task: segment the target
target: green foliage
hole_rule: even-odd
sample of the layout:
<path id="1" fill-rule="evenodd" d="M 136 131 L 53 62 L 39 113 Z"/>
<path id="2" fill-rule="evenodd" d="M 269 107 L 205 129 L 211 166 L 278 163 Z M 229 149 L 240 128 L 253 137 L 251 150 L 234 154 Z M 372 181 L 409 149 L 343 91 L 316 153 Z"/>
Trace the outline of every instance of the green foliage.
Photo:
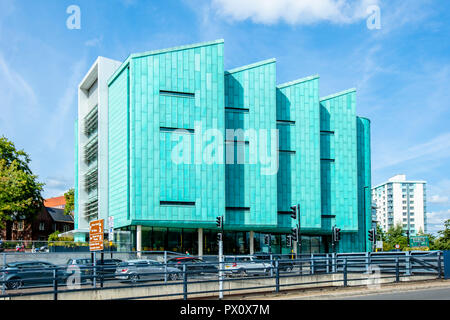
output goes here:
<path id="1" fill-rule="evenodd" d="M 396 244 L 400 245 L 400 250 L 404 250 L 408 247 L 408 243 L 407 238 L 405 235 L 401 224 L 398 224 L 394 227 L 389 229 L 385 236 L 385 240 L 383 248 L 384 251 L 389 251 L 395 249 Z"/>
<path id="2" fill-rule="evenodd" d="M 75 193 L 73 188 L 69 190 L 64 194 L 65 200 L 65 206 L 64 213 L 65 215 L 69 215 L 73 212 L 74 208 L 74 195 Z"/>
<path id="3" fill-rule="evenodd" d="M 435 240 L 433 244 L 434 250 L 450 250 L 450 219 L 449 219 L 445 221 L 444 226 L 444 230 L 439 231 L 438 234 L 441 236 Z"/>
<path id="4" fill-rule="evenodd" d="M 0 227 L 5 227 L 6 221 L 23 220 L 29 220 L 35 216 L 43 205 L 43 200 L 41 194 L 44 184 L 37 182 L 37 175 L 33 175 L 29 167 L 30 157 L 22 150 L 17 150 L 12 142 L 8 141 L 5 137 L 0 137 Z"/>

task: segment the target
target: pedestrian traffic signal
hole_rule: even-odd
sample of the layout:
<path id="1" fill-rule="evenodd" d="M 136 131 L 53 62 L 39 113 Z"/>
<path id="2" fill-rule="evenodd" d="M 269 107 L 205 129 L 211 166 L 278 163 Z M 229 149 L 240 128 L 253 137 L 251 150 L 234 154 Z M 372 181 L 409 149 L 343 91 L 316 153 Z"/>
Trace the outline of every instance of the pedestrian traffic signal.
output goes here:
<path id="1" fill-rule="evenodd" d="M 286 238 L 286 246 L 288 247 L 292 247 L 292 236 L 290 235 L 289 234 Z"/>
<path id="2" fill-rule="evenodd" d="M 291 218 L 295 220 L 297 219 L 297 206 L 293 206 L 289 209 L 291 209 Z"/>
<path id="3" fill-rule="evenodd" d="M 293 228 L 292 231 L 292 236 L 291 234 L 292 240 L 293 241 L 297 241 L 298 239 L 298 232 L 297 228 Z"/>
<path id="4" fill-rule="evenodd" d="M 267 234 L 264 236 L 264 244 L 266 245 L 270 245 L 271 239 L 271 235 Z"/>
<path id="5" fill-rule="evenodd" d="M 223 218 L 224 217 L 220 216 L 216 218 L 216 223 L 217 227 L 221 229 L 223 226 Z"/>

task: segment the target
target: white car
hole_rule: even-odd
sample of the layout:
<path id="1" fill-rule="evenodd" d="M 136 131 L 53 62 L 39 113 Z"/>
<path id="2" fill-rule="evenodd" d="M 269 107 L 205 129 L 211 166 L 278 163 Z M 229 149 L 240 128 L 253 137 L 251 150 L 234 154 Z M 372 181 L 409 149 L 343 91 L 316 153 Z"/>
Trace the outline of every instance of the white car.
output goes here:
<path id="1" fill-rule="evenodd" d="M 242 276 L 251 275 L 269 275 L 272 265 L 269 263 L 251 256 L 224 256 L 224 271 L 226 275 L 238 275 Z"/>

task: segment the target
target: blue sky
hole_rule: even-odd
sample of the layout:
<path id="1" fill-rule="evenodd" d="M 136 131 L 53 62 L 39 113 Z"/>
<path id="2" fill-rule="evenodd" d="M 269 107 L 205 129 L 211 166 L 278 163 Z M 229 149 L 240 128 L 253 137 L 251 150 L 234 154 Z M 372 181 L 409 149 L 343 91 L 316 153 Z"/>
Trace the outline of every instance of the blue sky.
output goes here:
<path id="1" fill-rule="evenodd" d="M 164 1 L 114 0 L 47 0 L 43 1 L 21 0 L 1 0 L 0 8 L 0 132 L 29 153 L 32 159 L 32 169 L 46 185 L 44 196 L 58 196 L 74 184 L 74 125 L 77 109 L 77 85 L 98 55 L 122 61 L 131 53 L 219 39 L 225 39 L 225 68 L 229 69 L 269 58 L 277 58 L 277 76 L 280 83 L 315 74 L 320 74 L 320 94 L 324 96 L 353 87 L 358 90 L 357 103 L 358 114 L 372 120 L 372 149 L 373 185 L 377 184 L 398 173 L 405 173 L 409 179 L 428 181 L 428 205 L 430 232 L 440 229 L 444 219 L 450 218 L 450 22 L 450 2 L 443 0 L 386 1 L 380 0 L 238 0 L 168 0 Z M 77 4 L 81 10 L 81 30 L 70 30 L 66 27 L 67 7 Z M 381 29 L 368 29 L 366 22 L 368 15 L 365 9 L 370 5 L 378 5 L 381 13 Z"/>

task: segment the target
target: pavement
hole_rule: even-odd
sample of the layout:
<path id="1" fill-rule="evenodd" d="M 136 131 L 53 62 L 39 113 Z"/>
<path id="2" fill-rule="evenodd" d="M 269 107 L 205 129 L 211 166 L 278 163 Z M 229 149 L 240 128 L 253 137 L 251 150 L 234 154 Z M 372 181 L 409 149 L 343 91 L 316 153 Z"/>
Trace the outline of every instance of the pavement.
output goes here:
<path id="1" fill-rule="evenodd" d="M 386 284 L 377 289 L 364 287 L 349 287 L 345 288 L 339 287 L 333 288 L 311 289 L 300 291 L 286 291 L 281 293 L 275 294 L 253 295 L 243 296 L 239 299 L 246 300 L 450 300 L 450 280 L 428 280 L 426 281 L 410 282 L 394 284 Z"/>

